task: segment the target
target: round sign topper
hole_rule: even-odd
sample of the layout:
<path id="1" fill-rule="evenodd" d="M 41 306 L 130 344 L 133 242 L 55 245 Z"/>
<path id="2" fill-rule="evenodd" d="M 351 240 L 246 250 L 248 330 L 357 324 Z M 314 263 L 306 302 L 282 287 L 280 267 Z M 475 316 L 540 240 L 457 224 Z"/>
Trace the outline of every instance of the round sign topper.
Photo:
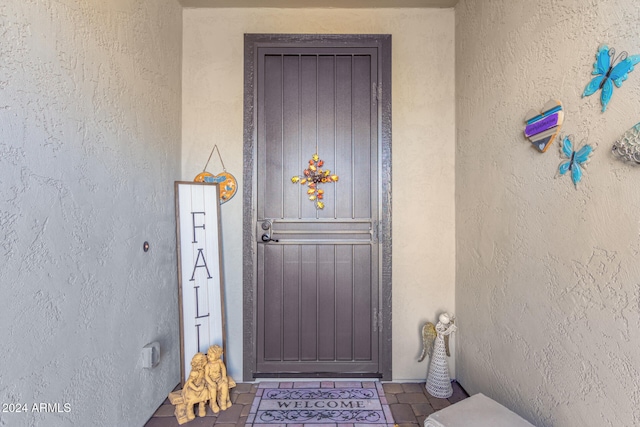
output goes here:
<path id="1" fill-rule="evenodd" d="M 219 185 L 220 197 L 220 205 L 230 200 L 237 192 L 237 181 L 233 175 L 225 171 L 215 176 L 208 172 L 203 172 L 199 174 L 194 178 L 194 182 L 199 182 L 216 183 Z"/>
<path id="2" fill-rule="evenodd" d="M 226 171 L 220 152 L 216 144 L 214 145 L 203 171 L 194 178 L 194 182 L 199 182 L 216 183 L 219 185 L 220 205 L 230 200 L 237 192 L 237 181 L 235 177 Z M 220 173 L 217 176 L 205 171 L 212 156 L 214 151 L 218 151 L 218 155 L 224 171 Z"/>

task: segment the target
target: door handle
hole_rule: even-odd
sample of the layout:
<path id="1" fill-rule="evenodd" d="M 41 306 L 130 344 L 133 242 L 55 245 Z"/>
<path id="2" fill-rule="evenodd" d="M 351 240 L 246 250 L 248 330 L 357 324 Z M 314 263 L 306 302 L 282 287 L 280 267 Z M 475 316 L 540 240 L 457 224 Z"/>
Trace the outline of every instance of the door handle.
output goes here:
<path id="1" fill-rule="evenodd" d="M 270 235 L 268 233 L 264 233 L 261 237 L 261 240 L 266 243 L 271 241 L 275 242 L 279 242 L 280 241 L 276 239 L 272 239 Z"/>

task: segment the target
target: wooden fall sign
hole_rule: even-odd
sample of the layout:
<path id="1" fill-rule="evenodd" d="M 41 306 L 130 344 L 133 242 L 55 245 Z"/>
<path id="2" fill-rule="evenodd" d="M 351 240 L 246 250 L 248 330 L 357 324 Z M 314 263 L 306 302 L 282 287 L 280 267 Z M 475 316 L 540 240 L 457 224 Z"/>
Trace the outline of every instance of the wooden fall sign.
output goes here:
<path id="1" fill-rule="evenodd" d="M 219 185 L 214 183 L 175 182 L 176 202 L 176 227 L 177 241 L 181 353 L 181 381 L 183 385 L 188 377 L 191 357 L 196 353 L 205 352 L 212 345 L 220 343 L 225 351 L 225 327 L 220 222 Z"/>

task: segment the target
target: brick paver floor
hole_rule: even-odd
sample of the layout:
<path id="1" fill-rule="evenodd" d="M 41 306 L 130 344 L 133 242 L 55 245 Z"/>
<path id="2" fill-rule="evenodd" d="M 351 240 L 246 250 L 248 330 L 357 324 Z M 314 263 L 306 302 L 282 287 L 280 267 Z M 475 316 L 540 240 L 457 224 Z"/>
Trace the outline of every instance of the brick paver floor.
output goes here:
<path id="1" fill-rule="evenodd" d="M 456 381 L 452 383 L 454 393 L 449 399 L 434 398 L 426 392 L 425 383 L 399 383 L 389 382 L 382 384 L 386 400 L 389 405 L 396 424 L 400 427 L 422 427 L 425 419 L 431 414 L 469 396 Z M 206 417 L 197 417 L 183 426 L 190 427 L 240 427 L 245 426 L 259 384 L 241 383 L 231 390 L 231 398 L 233 405 L 228 409 L 216 415 L 208 407 Z M 167 398 L 145 425 L 145 427 L 178 427 L 179 425 L 174 415 L 174 407 Z"/>

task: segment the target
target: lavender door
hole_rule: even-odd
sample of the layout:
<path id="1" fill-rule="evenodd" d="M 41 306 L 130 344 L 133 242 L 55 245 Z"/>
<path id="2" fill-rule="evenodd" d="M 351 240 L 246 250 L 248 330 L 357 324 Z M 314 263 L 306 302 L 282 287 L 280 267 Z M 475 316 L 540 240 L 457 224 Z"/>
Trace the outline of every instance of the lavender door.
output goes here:
<path id="1" fill-rule="evenodd" d="M 382 191 L 379 88 L 381 84 L 379 48 L 360 45 L 309 47 L 309 43 L 290 43 L 286 45 L 268 45 L 256 48 L 255 127 L 256 140 L 253 228 L 253 245 L 255 251 L 253 300 L 255 365 L 252 376 L 382 376 L 381 359 L 381 329 L 383 317 L 381 283 L 381 248 L 378 234 L 381 215 Z M 314 187 L 291 182 L 295 175 L 308 180 L 303 171 L 309 168 L 314 153 L 320 159 L 313 164 L 319 169 L 330 170 L 327 177 L 338 176 L 338 180 L 328 178 Z"/>

